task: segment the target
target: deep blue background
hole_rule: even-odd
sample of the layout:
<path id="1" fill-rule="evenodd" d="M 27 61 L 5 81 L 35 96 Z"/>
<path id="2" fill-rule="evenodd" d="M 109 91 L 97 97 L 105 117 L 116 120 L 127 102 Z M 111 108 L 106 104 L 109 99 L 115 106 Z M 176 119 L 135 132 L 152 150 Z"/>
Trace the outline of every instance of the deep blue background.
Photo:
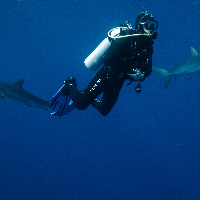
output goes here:
<path id="1" fill-rule="evenodd" d="M 199 115 L 200 107 L 199 102 L 200 80 L 198 75 L 185 79 L 173 79 L 168 89 L 164 90 L 164 79 L 154 72 L 142 84 L 142 93 L 138 94 L 134 92 L 135 83 L 128 87 L 124 85 L 116 105 L 107 117 L 103 117 L 91 106 L 84 111 L 76 110 L 61 119 L 51 116 L 49 111 L 32 108 L 9 100 L 0 103 L 0 200 L 20 199 L 77 200 L 112 200 L 162 200 L 200 200 L 200 134 Z M 150 11 L 159 22 L 158 37 L 155 41 L 153 59 L 153 65 L 171 70 L 190 58 L 190 46 L 200 52 L 199 42 L 200 38 L 199 19 L 200 2 L 187 0 L 169 1 L 95 0 L 60 1 L 48 0 L 0 0 L 0 81 L 13 82 L 21 78 L 25 79 L 24 88 L 42 98 L 49 100 L 67 77 L 72 75 L 76 76 L 79 89 L 84 89 L 95 74 L 85 67 L 83 61 L 106 36 L 108 31 L 129 19 L 134 24 L 137 14 L 142 11 Z"/>

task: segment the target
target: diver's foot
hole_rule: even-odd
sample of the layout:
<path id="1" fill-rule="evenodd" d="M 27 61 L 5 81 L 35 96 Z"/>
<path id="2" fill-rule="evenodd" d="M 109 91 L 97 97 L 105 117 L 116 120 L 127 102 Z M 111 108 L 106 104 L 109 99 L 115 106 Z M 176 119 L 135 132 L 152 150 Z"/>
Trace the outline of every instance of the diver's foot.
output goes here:
<path id="1" fill-rule="evenodd" d="M 64 85 L 62 88 L 62 94 L 66 95 L 66 96 L 70 93 L 70 89 L 69 85 Z"/>
<path id="2" fill-rule="evenodd" d="M 66 80 L 64 82 L 65 85 L 68 86 L 72 86 L 72 85 L 76 86 L 76 79 L 73 75 L 72 77 L 70 77 Z"/>

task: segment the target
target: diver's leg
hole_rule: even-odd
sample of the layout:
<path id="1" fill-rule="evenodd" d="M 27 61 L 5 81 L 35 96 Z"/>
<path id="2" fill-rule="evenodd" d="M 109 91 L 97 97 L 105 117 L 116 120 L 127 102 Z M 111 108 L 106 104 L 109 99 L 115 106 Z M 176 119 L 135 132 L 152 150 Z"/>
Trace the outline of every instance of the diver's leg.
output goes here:
<path id="1" fill-rule="evenodd" d="M 103 66 L 97 73 L 89 84 L 85 90 L 81 91 L 81 92 L 77 89 L 76 84 L 66 81 L 66 85 L 69 85 L 70 90 L 70 94 L 75 106 L 79 110 L 85 110 L 95 99 L 98 96 L 104 91 L 105 87 L 104 88 L 106 80 L 107 68 L 106 66 Z"/>
<path id="2" fill-rule="evenodd" d="M 124 77 L 119 78 L 119 76 L 116 80 L 111 82 L 107 84 L 103 93 L 102 102 L 100 100 L 96 99 L 92 102 L 92 106 L 95 108 L 104 116 L 108 115 L 108 114 L 111 110 L 115 104 L 117 100 L 121 89 L 124 83 L 125 79 Z"/>

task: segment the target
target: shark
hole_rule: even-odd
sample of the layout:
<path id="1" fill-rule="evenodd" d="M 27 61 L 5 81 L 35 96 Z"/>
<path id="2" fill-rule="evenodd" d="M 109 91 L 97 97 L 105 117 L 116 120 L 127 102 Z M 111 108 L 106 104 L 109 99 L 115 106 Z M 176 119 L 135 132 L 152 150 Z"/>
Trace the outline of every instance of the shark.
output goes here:
<path id="1" fill-rule="evenodd" d="M 23 88 L 24 79 L 21 79 L 13 83 L 9 83 L 0 81 L 0 99 L 4 100 L 5 97 L 22 103 L 29 106 L 30 107 L 34 107 L 41 108 L 47 110 L 49 107 L 50 109 L 49 102 L 42 99 L 38 97 L 24 89 Z"/>
<path id="2" fill-rule="evenodd" d="M 176 68 L 171 72 L 168 71 L 168 70 L 153 66 L 152 69 L 162 76 L 165 80 L 165 89 L 168 87 L 171 81 L 171 79 L 174 75 L 175 78 L 180 77 L 190 77 L 196 74 L 199 74 L 200 72 L 200 57 L 197 51 L 192 47 L 191 48 L 191 58 L 189 59 L 184 63 L 178 67 Z"/>

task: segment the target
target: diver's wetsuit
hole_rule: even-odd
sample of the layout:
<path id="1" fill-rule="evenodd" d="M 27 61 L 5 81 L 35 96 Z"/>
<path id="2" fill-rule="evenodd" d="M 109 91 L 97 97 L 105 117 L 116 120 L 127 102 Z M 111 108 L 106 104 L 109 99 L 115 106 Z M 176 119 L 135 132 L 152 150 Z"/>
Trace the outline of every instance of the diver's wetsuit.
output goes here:
<path id="1" fill-rule="evenodd" d="M 108 52 L 104 58 L 104 64 L 99 70 L 85 90 L 79 92 L 75 84 L 70 84 L 70 91 L 71 97 L 75 105 L 78 110 L 85 110 L 90 104 L 100 112 L 104 116 L 108 114 L 111 110 L 115 104 L 118 98 L 121 89 L 126 79 L 132 79 L 126 74 L 134 74 L 134 69 L 140 69 L 144 76 L 144 77 L 141 81 L 151 74 L 152 68 L 153 40 L 151 36 L 141 36 L 120 39 L 120 45 L 117 40 L 117 42 L 112 42 L 111 50 Z M 96 99 L 103 91 L 102 101 Z M 119 50 L 111 51 L 116 48 Z"/>
<path id="2" fill-rule="evenodd" d="M 74 103 L 77 109 L 82 110 L 84 110 L 91 104 L 104 116 L 108 114 L 111 110 L 118 98 L 118 96 L 125 80 L 126 79 L 124 74 L 120 74 L 113 72 L 111 68 L 107 66 L 103 65 L 100 69 L 89 84 L 86 89 L 81 92 L 80 93 L 76 87 L 77 86 L 72 85 L 70 88 L 70 93 Z M 103 91 L 102 103 L 101 101 L 96 99 Z"/>

